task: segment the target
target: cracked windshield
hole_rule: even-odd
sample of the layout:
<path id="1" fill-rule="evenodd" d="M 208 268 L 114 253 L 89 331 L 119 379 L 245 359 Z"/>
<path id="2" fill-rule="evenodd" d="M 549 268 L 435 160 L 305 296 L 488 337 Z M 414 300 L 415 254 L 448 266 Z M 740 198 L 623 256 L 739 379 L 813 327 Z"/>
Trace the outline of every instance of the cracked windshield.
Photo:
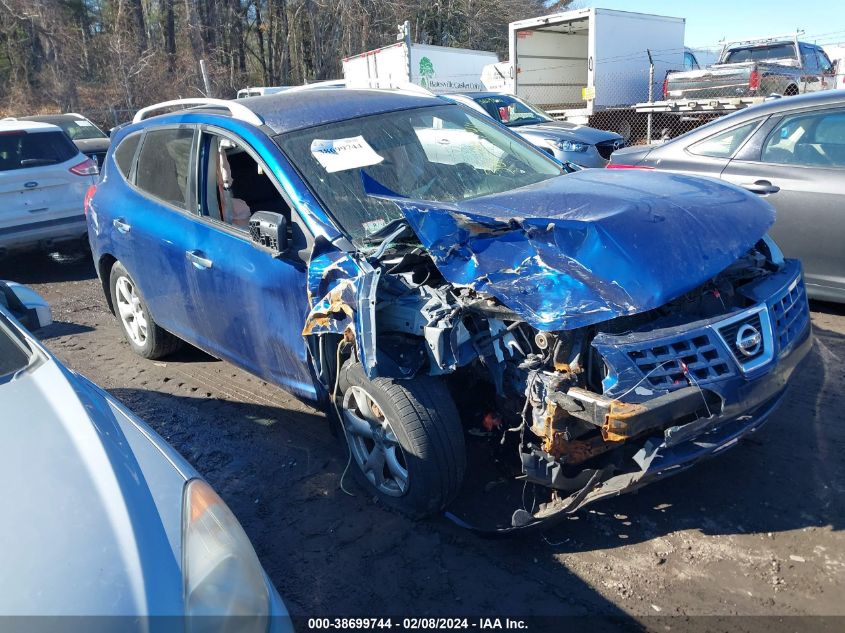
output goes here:
<path id="1" fill-rule="evenodd" d="M 448 203 L 494 194 L 539 182 L 561 174 L 561 166 L 540 152 L 465 109 L 446 106 L 424 108 L 320 126 L 278 136 L 276 139 L 338 221 L 356 242 L 362 243 L 392 220 L 403 217 L 395 202 L 373 197 L 365 191 L 363 173 L 382 187 L 379 194 L 409 199 Z"/>

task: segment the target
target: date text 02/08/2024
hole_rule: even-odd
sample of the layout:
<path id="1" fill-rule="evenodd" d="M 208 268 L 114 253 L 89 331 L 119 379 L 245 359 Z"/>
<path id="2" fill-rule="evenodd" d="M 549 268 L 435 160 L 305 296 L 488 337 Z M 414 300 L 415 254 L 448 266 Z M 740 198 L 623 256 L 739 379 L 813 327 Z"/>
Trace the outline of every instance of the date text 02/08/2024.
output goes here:
<path id="1" fill-rule="evenodd" d="M 474 629 L 481 630 L 525 630 L 529 627 L 524 620 L 518 619 L 491 617 L 493 618 L 446 618 L 425 617 L 421 618 L 404 618 L 400 619 L 386 618 L 309 618 L 307 625 L 308 630 L 389 630 L 393 629 L 404 630 L 441 630 L 445 629 L 468 630 Z"/>

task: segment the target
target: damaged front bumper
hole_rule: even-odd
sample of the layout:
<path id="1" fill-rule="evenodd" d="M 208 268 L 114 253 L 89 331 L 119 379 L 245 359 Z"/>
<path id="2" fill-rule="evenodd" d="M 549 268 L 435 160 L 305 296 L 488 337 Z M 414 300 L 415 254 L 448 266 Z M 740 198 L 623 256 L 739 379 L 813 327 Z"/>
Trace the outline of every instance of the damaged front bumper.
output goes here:
<path id="1" fill-rule="evenodd" d="M 763 425 L 785 396 L 789 379 L 812 346 L 809 312 L 798 262 L 788 263 L 782 273 L 762 284 L 758 291 L 768 296 L 754 308 L 742 312 L 758 314 L 768 331 L 764 332 L 765 363 L 756 362 L 747 372 L 738 359 L 736 371 L 727 378 L 692 383 L 638 403 L 630 403 L 572 388 L 559 402 L 571 413 L 578 406 L 577 416 L 601 426 L 605 439 L 623 443 L 631 449 L 623 463 L 611 460 L 599 467 L 575 469 L 532 444 L 523 445 L 520 453 L 525 481 L 553 489 L 552 499 L 533 514 L 521 509 L 514 511 L 511 527 L 488 530 L 471 526 L 454 516 L 449 517 L 463 526 L 485 535 L 499 535 L 541 529 L 597 500 L 622 494 L 683 471 L 700 461 L 719 454 L 736 445 L 741 438 L 754 432 Z M 738 319 L 732 318 L 705 325 L 715 332 Z"/>

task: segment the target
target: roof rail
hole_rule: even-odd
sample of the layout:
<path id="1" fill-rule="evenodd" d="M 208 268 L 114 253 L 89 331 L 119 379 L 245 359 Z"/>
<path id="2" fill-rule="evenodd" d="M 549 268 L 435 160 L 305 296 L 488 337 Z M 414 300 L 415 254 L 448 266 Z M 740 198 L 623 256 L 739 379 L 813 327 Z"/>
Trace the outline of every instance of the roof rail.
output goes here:
<path id="1" fill-rule="evenodd" d="M 784 41 L 795 41 L 805 33 L 803 29 L 799 29 L 792 32 L 779 35 L 753 38 L 747 38 L 732 40 L 727 39 L 723 40 L 723 45 L 728 46 L 748 44 Z"/>
<path id="2" fill-rule="evenodd" d="M 388 87 L 382 87 L 378 86 L 379 78 L 371 78 L 366 82 L 369 84 L 368 89 L 393 91 L 420 94 L 428 96 L 436 96 L 434 93 L 416 84 L 406 81 L 397 83 Z M 284 92 L 295 92 L 310 91 L 330 88 L 345 88 L 350 86 L 346 80 L 326 80 L 293 87 Z"/>
<path id="3" fill-rule="evenodd" d="M 345 88 L 346 84 L 345 80 L 332 79 L 334 80 L 325 80 L 292 87 L 284 92 L 294 92 L 309 91 L 333 88 Z"/>
<path id="4" fill-rule="evenodd" d="M 151 112 L 177 106 L 208 106 L 222 108 L 228 110 L 231 116 L 236 119 L 249 123 L 253 125 L 260 126 L 264 124 L 263 119 L 251 110 L 242 104 L 227 100 L 208 98 L 186 98 L 163 102 L 148 106 L 139 110 L 133 117 L 133 123 L 137 123 L 143 121 Z"/>

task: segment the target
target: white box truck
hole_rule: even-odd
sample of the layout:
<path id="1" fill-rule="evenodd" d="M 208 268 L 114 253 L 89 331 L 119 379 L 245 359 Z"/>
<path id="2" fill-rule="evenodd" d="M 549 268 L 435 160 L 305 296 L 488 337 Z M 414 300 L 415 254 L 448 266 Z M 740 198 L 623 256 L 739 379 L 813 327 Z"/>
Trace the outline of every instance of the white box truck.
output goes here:
<path id="1" fill-rule="evenodd" d="M 400 26 L 401 42 L 342 59 L 343 73 L 347 86 L 354 88 L 396 88 L 408 83 L 419 85 L 435 93 L 442 93 L 485 90 L 481 80 L 482 69 L 487 65 L 498 62 L 498 56 L 492 52 L 410 43 L 410 30 L 407 24 Z"/>
<path id="2" fill-rule="evenodd" d="M 685 19 L 679 18 L 598 8 L 585 8 L 509 23 L 509 51 L 512 68 L 512 79 L 512 92 L 555 116 L 581 123 L 590 123 L 593 116 L 604 110 L 626 108 L 649 99 L 649 49 L 654 63 L 652 88 L 655 99 L 660 97 L 665 72 L 684 68 L 684 41 Z"/>

